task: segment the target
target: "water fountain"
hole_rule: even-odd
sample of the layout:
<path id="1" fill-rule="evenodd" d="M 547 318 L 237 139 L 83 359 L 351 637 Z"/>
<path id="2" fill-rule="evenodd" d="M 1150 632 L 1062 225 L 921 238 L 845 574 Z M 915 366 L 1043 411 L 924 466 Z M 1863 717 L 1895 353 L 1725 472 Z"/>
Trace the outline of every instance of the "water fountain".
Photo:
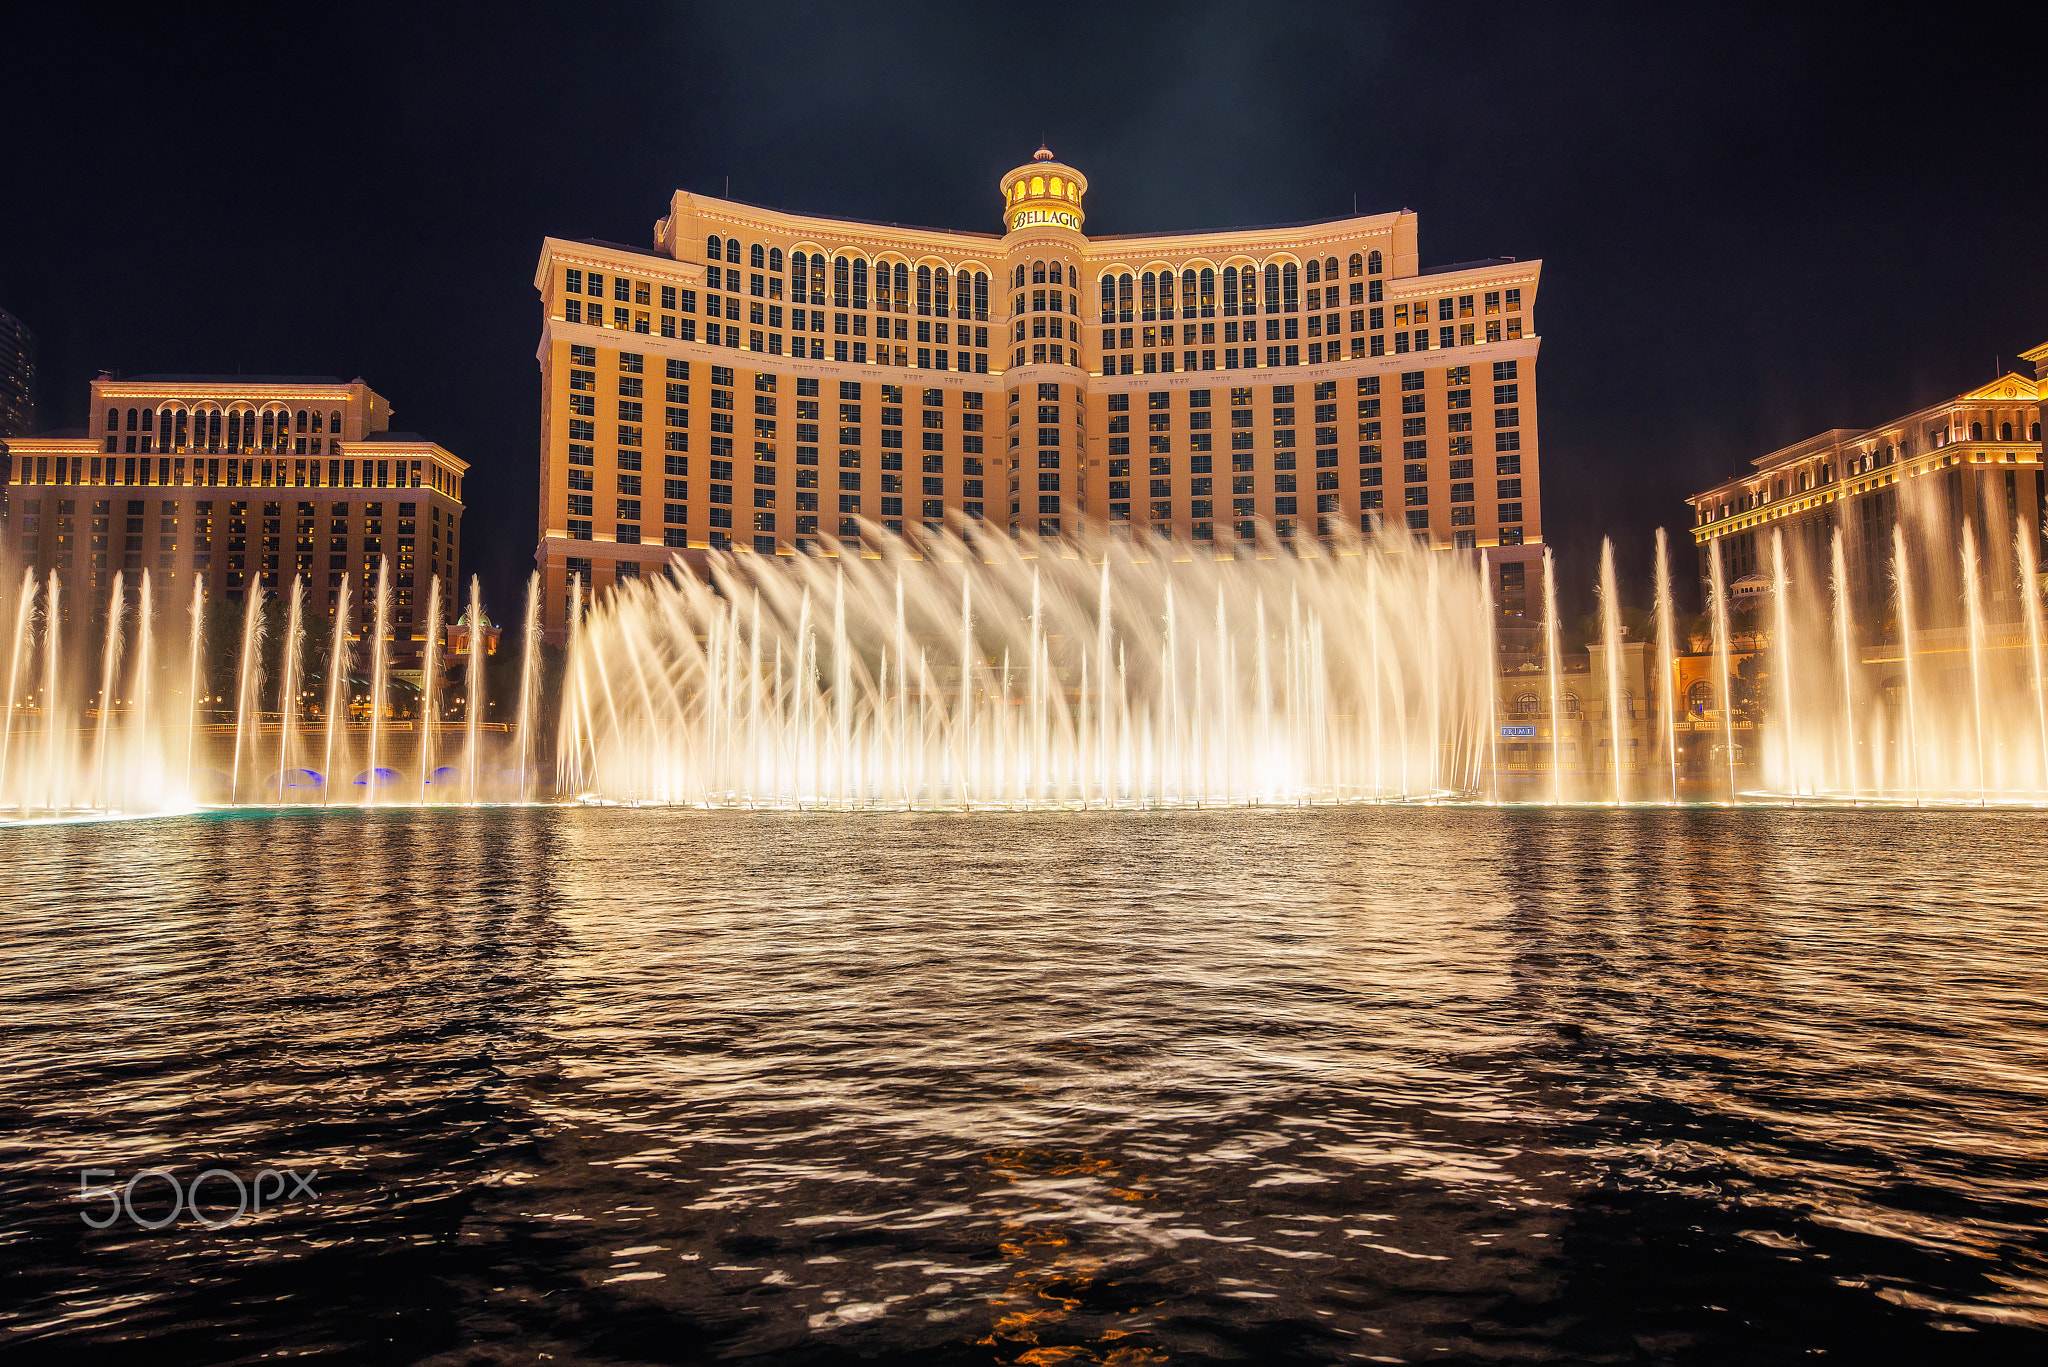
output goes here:
<path id="1" fill-rule="evenodd" d="M 769 568 L 736 558 L 715 565 L 710 583 L 673 577 L 621 589 L 580 618 L 570 650 L 558 767 L 560 786 L 606 800 L 795 806 L 1075 806 L 1419 798 L 1476 790 L 1485 761 L 1492 651 L 1479 565 L 1358 545 L 1349 554 L 1226 561 L 1146 540 L 1047 545 L 1036 556 L 1008 542 L 928 536 L 921 558 L 892 545 L 879 556 L 803 559 Z M 1184 623 L 1186 603 L 1203 603 L 1201 626 Z"/>
<path id="2" fill-rule="evenodd" d="M 1655 594 L 1658 642 L 1659 704 L 1664 723 L 1663 742 L 1670 779 L 1671 800 L 1675 805 L 1679 800 L 1679 760 L 1677 738 L 1676 668 L 1677 646 L 1677 627 L 1671 589 L 1667 530 L 1659 527 L 1656 534 L 1655 569 Z"/>
<path id="3" fill-rule="evenodd" d="M 1526 694 L 1518 715 L 1548 713 L 1548 740 L 1503 766 L 1504 708 L 1490 625 L 1496 610 L 1482 561 L 1366 538 L 1303 553 L 1272 543 L 1251 556 L 1130 536 L 1054 543 L 934 535 L 803 557 L 712 556 L 708 576 L 660 574 L 593 598 L 575 578 L 560 689 L 543 687 L 540 576 L 529 579 L 508 722 L 490 722 L 485 660 L 490 638 L 479 579 L 468 584 L 465 716 L 444 726 L 444 584 L 428 582 L 417 724 L 401 724 L 393 631 L 411 634 L 388 560 L 360 609 L 346 579 L 335 587 L 324 663 L 309 635 L 307 584 L 222 605 L 193 592 L 184 632 L 164 632 L 151 575 L 119 572 L 89 596 L 26 573 L 7 619 L 8 724 L 0 730 L 0 810 L 23 818 L 186 809 L 197 803 L 328 802 L 361 772 L 359 805 L 574 797 L 603 802 L 810 807 L 1073 807 L 1428 800 L 1679 801 L 1689 784 L 1697 796 L 1915 802 L 2037 801 L 2048 795 L 2048 641 L 2030 527 L 2007 542 L 1965 525 L 1957 545 L 1921 547 L 1906 520 L 1889 529 L 1890 606 L 1859 603 L 1846 537 L 1770 536 L 1739 625 L 1721 541 L 1707 551 L 1711 651 L 1685 653 L 1663 535 L 1655 562 L 1655 693 L 1639 713 L 1623 666 L 1625 585 L 1610 543 L 1599 561 L 1596 679 L 1609 718 L 1603 732 L 1571 702 L 1556 560 L 1543 554 L 1541 663 L 1548 703 Z M 1711 681 L 1718 717 L 1681 717 L 1680 668 Z M 1724 764 L 1681 766 L 1684 736 L 1718 735 Z M 1631 780 L 1637 748 L 1662 751 L 1668 779 Z M 207 661 L 208 611 L 226 640 Z"/>

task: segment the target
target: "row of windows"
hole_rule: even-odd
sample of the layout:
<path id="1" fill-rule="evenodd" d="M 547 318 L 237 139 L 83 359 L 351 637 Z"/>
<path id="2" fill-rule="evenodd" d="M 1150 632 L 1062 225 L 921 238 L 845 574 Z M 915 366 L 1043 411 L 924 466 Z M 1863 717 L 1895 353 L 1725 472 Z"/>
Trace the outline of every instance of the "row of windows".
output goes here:
<path id="1" fill-rule="evenodd" d="M 129 485 L 250 487 L 435 488 L 440 471 L 425 469 L 423 461 L 402 459 L 254 460 L 158 456 L 130 457 L 20 457 L 14 462 L 13 483 L 36 485 Z M 459 498 L 459 485 L 450 479 L 443 492 Z"/>

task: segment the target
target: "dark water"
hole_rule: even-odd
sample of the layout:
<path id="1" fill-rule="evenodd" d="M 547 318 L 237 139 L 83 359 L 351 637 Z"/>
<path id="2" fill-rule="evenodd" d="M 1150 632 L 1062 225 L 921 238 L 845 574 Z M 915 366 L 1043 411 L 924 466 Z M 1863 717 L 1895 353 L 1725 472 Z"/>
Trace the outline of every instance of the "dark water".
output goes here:
<path id="1" fill-rule="evenodd" d="M 2048 817 L 2033 812 L 1375 810 L 1175 815 L 763 815 L 570 810 L 251 816 L 0 832 L 0 1353 L 70 1363 L 310 1360 L 1110 1363 L 1233 1361 L 2007 1362 L 2048 1353 Z M 313 1171 L 314 1192 L 210 1231 L 186 1214 L 154 1233 L 77 1196 L 84 1168 L 117 1185 L 145 1168 Z M 129 1205 L 145 1221 L 171 1210 L 168 1187 L 146 1178 Z M 233 1190 L 216 1177 L 202 1212 L 233 1216 Z"/>

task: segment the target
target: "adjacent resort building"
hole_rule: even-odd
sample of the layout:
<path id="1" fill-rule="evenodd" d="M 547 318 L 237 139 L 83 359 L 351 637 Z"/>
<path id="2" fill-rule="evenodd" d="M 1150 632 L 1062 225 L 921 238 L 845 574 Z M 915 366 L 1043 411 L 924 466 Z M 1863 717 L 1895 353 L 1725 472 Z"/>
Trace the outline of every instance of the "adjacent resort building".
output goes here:
<path id="1" fill-rule="evenodd" d="M 1514 617 L 1528 609 L 1526 565 L 1541 554 L 1533 313 L 1541 263 L 1505 258 L 1423 270 L 1415 214 L 1406 211 L 1271 228 L 1092 238 L 1084 233 L 1088 178 L 1043 150 L 1001 178 L 1002 233 L 961 232 L 802 216 L 677 191 L 648 248 L 546 238 L 538 263 L 542 405 L 538 565 L 549 638 L 562 639 L 572 575 L 590 590 L 713 550 L 752 554 L 839 553 L 873 530 L 910 536 L 947 523 L 1014 537 L 1069 537 L 1086 524 L 1146 528 L 1224 556 L 1280 545 L 1315 554 L 1342 529 L 1402 528 L 1422 547 L 1479 551 L 1498 563 L 1499 605 Z"/>
<path id="2" fill-rule="evenodd" d="M 1905 518 L 1916 546 L 1925 543 L 1947 554 L 1958 544 L 1966 521 L 1997 567 L 1986 580 L 2002 587 L 2013 581 L 2013 531 L 2023 525 L 2037 541 L 2048 522 L 2048 469 L 2043 466 L 2041 383 L 2048 378 L 2048 343 L 2022 354 L 2037 370 L 2033 378 L 2010 372 L 1982 386 L 1865 429 L 1832 429 L 1751 460 L 1751 470 L 1692 497 L 1693 530 L 1703 584 L 1708 584 L 1710 551 L 1718 545 L 1726 582 L 1738 594 L 1761 592 L 1768 581 L 1771 538 L 1780 533 L 1818 563 L 1829 560 L 1834 530 L 1842 531 L 1849 575 L 1868 609 L 1877 609 L 1889 596 L 1893 529 Z M 2012 598 L 2000 587 L 1997 602 Z"/>
<path id="3" fill-rule="evenodd" d="M 5 534 L 14 578 L 30 567 L 41 580 L 54 573 L 72 602 L 100 601 L 116 573 L 125 573 L 130 592 L 147 569 L 159 596 L 188 597 L 196 581 L 208 599 L 231 603 L 288 588 L 294 573 L 306 580 L 308 612 L 334 614 L 349 580 L 352 619 L 375 592 L 380 559 L 391 559 L 397 652 L 408 653 L 412 622 L 425 629 L 425 590 L 433 575 L 456 581 L 465 463 L 430 438 L 390 428 L 391 404 L 362 381 L 323 376 L 149 375 L 94 381 L 88 430 L 12 438 Z"/>

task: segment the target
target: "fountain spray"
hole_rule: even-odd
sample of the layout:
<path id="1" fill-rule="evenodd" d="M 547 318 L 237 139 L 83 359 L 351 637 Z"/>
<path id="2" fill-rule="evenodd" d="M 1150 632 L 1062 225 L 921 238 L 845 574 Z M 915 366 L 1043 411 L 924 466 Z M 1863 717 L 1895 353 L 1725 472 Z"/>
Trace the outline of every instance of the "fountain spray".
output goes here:
<path id="1" fill-rule="evenodd" d="M 1546 545 L 1543 556 L 1545 612 L 1546 666 L 1549 676 L 1549 702 L 1553 782 L 1553 805 L 1562 804 L 1562 760 L 1563 750 L 1561 733 L 1561 650 L 1558 631 L 1558 612 L 1553 551 Z"/>
<path id="2" fill-rule="evenodd" d="M 1622 696 L 1619 654 L 1621 629 L 1619 597 L 1611 538 L 1603 538 L 1600 587 L 1608 712 L 1610 760 L 1614 771 L 1614 800 L 1617 807 L 1624 805 L 1621 720 Z"/>
<path id="3" fill-rule="evenodd" d="M 61 582 L 54 568 L 49 575 L 45 600 L 43 698 L 46 788 L 49 807 L 54 810 L 60 805 L 61 739 L 64 730 L 59 699 L 60 666 Z"/>
<path id="4" fill-rule="evenodd" d="M 37 589 L 33 567 L 24 572 L 12 642 L 5 709 L 0 715 L 0 793 L 4 793 L 14 720 L 19 698 L 20 670 L 25 641 L 29 635 Z"/>
<path id="5" fill-rule="evenodd" d="M 1831 546 L 1834 607 L 1843 728 L 1845 771 L 1852 800 L 1860 800 L 1853 698 L 1854 666 L 1852 651 L 1851 590 L 1841 529 L 1837 527 L 1833 534 Z"/>
<path id="6" fill-rule="evenodd" d="M 440 575 L 431 577 L 425 638 L 422 650 L 423 661 L 421 715 L 421 736 L 419 756 L 420 776 L 419 800 L 423 803 L 436 760 L 436 725 L 438 718 L 438 705 L 442 608 Z"/>
<path id="7" fill-rule="evenodd" d="M 1791 791 L 1796 795 L 1801 792 L 1797 722 L 1792 668 L 1794 652 L 1791 619 L 1790 583 L 1783 532 L 1781 528 L 1773 531 L 1773 545 L 1775 640 L 1774 661 L 1779 677 L 1779 698 L 1786 751 L 1786 762 Z"/>
<path id="8" fill-rule="evenodd" d="M 2021 572 L 2020 590 L 2032 671 L 2034 697 L 2040 746 L 2039 784 L 2048 790 L 2048 673 L 2044 673 L 2044 633 L 2042 597 L 2034 537 L 2025 521 L 2018 521 L 2015 530 L 2016 555 Z"/>
<path id="9" fill-rule="evenodd" d="M 325 747 L 322 789 L 323 804 L 332 804 L 337 743 L 342 740 L 341 722 L 348 702 L 347 690 L 350 665 L 348 631 L 350 607 L 350 576 L 344 576 L 340 587 L 330 648 Z"/>
<path id="10" fill-rule="evenodd" d="M 103 648 L 101 684 L 95 742 L 94 781 L 93 790 L 98 806 L 110 809 L 108 751 L 114 706 L 114 688 L 122 645 L 121 626 L 124 614 L 123 575 L 117 571 L 113 577 L 108 607 L 106 632 Z"/>
<path id="11" fill-rule="evenodd" d="M 1922 800 L 1919 741 L 1917 671 L 1914 663 L 1912 599 L 1909 564 L 1902 525 L 1895 523 L 1893 528 L 1894 574 L 1898 600 L 1898 617 L 1905 681 L 1904 685 L 1907 725 L 1905 764 L 1909 769 L 1916 805 Z"/>
<path id="12" fill-rule="evenodd" d="M 195 575 L 189 617 L 188 689 L 187 693 L 188 707 L 187 743 L 184 770 L 184 781 L 189 794 L 196 756 L 196 742 L 200 728 L 203 664 L 204 578 Z"/>
<path id="13" fill-rule="evenodd" d="M 153 769 L 160 769 L 161 755 L 144 757 L 143 746 L 154 734 L 150 723 L 155 661 L 153 586 L 150 573 L 146 569 L 141 576 L 139 593 L 135 660 L 128 731 L 127 759 L 124 763 L 124 791 L 134 775 L 145 772 L 145 762 Z M 160 794 L 160 775 L 156 786 Z"/>
<path id="14" fill-rule="evenodd" d="M 539 623 L 541 580 L 536 570 L 530 577 L 522 629 L 522 666 L 517 721 L 519 736 L 519 799 L 523 802 L 529 800 L 527 780 L 532 749 L 531 739 L 538 699 Z"/>
<path id="15" fill-rule="evenodd" d="M 1676 729 L 1675 667 L 1677 630 L 1671 592 L 1667 531 L 1660 526 L 1656 533 L 1656 583 L 1658 630 L 1659 703 L 1665 722 L 1665 748 L 1670 776 L 1672 804 L 1677 805 L 1679 798 Z"/>
<path id="16" fill-rule="evenodd" d="M 1735 801 L 1738 793 L 1733 724 L 1733 693 L 1734 677 L 1730 663 L 1730 629 L 1727 592 L 1721 538 L 1710 541 L 1710 574 L 1713 599 L 1713 631 L 1718 684 L 1717 688 L 1723 720 L 1724 745 L 1730 782 L 1730 802 Z"/>
<path id="17" fill-rule="evenodd" d="M 298 710 L 298 694 L 301 687 L 304 580 L 294 573 L 289 594 L 286 633 L 281 652 L 281 676 L 278 696 L 281 720 L 277 777 L 279 803 L 286 801 L 287 787 L 286 780 L 291 754 L 293 722 Z"/>
<path id="18" fill-rule="evenodd" d="M 231 801 L 238 803 L 245 730 L 249 732 L 248 740 L 252 751 L 256 740 L 253 730 L 261 718 L 256 706 L 260 684 L 261 663 L 259 653 L 262 631 L 262 600 L 260 592 L 251 589 L 245 609 L 236 701 L 236 731 L 231 783 Z"/>
<path id="19" fill-rule="evenodd" d="M 1984 718 L 1982 676 L 1982 659 L 1984 644 L 1984 627 L 1979 568 L 1972 521 L 1965 519 L 1962 528 L 1961 558 L 1965 593 L 1967 636 L 1971 690 L 1975 770 L 1981 805 L 1986 801 L 1987 778 L 1984 739 Z"/>
<path id="20" fill-rule="evenodd" d="M 465 765 L 469 803 L 477 802 L 479 789 L 478 778 L 481 759 L 481 730 L 485 686 L 484 661 L 485 641 L 479 576 L 473 574 L 469 601 L 467 642 L 469 653 L 467 676 L 466 756 Z"/>
<path id="21" fill-rule="evenodd" d="M 369 740 L 369 762 L 364 800 L 365 805 L 374 806 L 381 781 L 381 745 L 389 672 L 389 653 L 390 562 L 388 557 L 380 555 L 373 622 L 370 735 Z"/>

